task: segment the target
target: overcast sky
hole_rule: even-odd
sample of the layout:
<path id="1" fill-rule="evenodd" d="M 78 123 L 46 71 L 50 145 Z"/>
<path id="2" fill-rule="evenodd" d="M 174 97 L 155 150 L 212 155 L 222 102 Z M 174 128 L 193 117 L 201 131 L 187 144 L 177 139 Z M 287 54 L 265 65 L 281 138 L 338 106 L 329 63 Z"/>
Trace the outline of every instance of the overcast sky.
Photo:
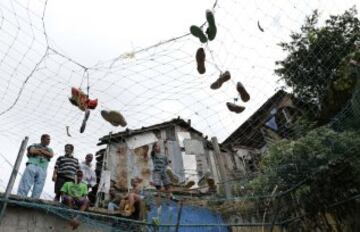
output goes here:
<path id="1" fill-rule="evenodd" d="M 290 31 L 298 31 L 304 20 L 314 9 L 319 9 L 323 20 L 329 13 L 338 14 L 354 5 L 356 1 L 325 0 L 319 1 L 242 1 L 220 0 L 214 8 L 219 33 L 215 40 L 203 45 L 195 38 L 188 34 L 191 24 L 200 25 L 205 22 L 205 10 L 213 7 L 214 1 L 205 0 L 157 1 L 133 0 L 129 1 L 103 0 L 51 0 L 47 1 L 33 0 L 16 1 L 6 0 L 0 2 L 0 142 L 2 148 L 0 152 L 1 186 L 6 186 L 21 140 L 26 136 L 30 137 L 30 144 L 38 141 L 42 133 L 52 134 L 52 146 L 57 156 L 62 155 L 64 143 L 75 143 L 75 155 L 82 160 L 86 153 L 94 153 L 100 148 L 96 146 L 98 138 L 112 131 L 117 132 L 123 129 L 111 126 L 100 117 L 100 109 L 119 109 L 124 115 L 131 129 L 163 122 L 178 116 L 192 120 L 193 127 L 211 137 L 216 135 L 221 142 L 268 99 L 281 84 L 274 74 L 275 62 L 285 56 L 277 44 L 282 41 L 288 41 Z M 83 113 L 67 101 L 72 85 L 86 90 L 88 76 L 91 98 L 99 98 L 99 106 L 91 114 L 85 133 L 79 134 Z M 248 103 L 236 102 L 247 107 L 243 114 L 235 114 L 228 111 L 224 103 L 238 97 L 235 89 L 236 81 L 241 81 L 249 91 L 251 99 Z M 207 57 L 206 74 L 198 75 L 194 58 L 196 49 L 204 46 Z M 225 70 L 231 71 L 232 79 L 219 90 L 210 90 L 209 85 Z M 53 194 L 51 174 L 56 156 L 49 167 L 44 197 L 49 199 Z M 65 126 L 69 126 L 72 137 L 67 137 Z M 260 31 L 257 25 L 258 20 L 264 32 Z M 20 168 L 23 172 L 26 157 Z"/>

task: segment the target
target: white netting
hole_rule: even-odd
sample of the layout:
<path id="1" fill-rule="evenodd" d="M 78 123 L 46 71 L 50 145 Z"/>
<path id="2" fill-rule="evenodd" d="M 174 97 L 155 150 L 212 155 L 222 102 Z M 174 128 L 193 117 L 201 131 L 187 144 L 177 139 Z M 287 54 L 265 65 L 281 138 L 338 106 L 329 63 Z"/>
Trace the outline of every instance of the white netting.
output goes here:
<path id="1" fill-rule="evenodd" d="M 307 2 L 285 1 L 235 1 L 203 2 L 188 16 L 186 10 L 176 14 L 176 18 L 172 18 L 171 12 L 155 2 L 147 6 L 154 17 L 159 17 L 158 22 L 167 22 L 171 28 L 170 34 L 166 34 L 167 28 L 162 25 L 147 23 L 146 17 L 141 20 L 143 27 L 135 30 L 144 30 L 153 44 L 147 43 L 141 49 L 137 45 L 121 50 L 115 58 L 110 57 L 104 61 L 93 60 L 93 65 L 82 64 L 108 44 L 106 40 L 101 44 L 93 44 L 94 50 L 83 48 L 81 53 L 72 56 L 71 48 L 61 46 L 65 53 L 57 47 L 62 37 L 48 32 L 59 31 L 51 27 L 62 20 L 49 15 L 54 11 L 53 2 L 32 0 L 24 1 L 4 0 L 0 5 L 0 142 L 2 146 L 0 161 L 1 174 L 0 187 L 6 184 L 21 141 L 25 135 L 30 136 L 30 143 L 39 142 L 41 133 L 49 133 L 52 138 L 51 145 L 57 155 L 62 155 L 64 143 L 74 143 L 75 153 L 80 159 L 88 152 L 94 153 L 99 149 L 96 145 L 98 138 L 112 131 L 116 132 L 123 129 L 113 127 L 101 118 L 100 109 L 118 109 L 125 117 L 128 123 L 128 127 L 134 129 L 170 120 L 179 116 L 185 119 L 191 119 L 193 127 L 209 136 L 217 136 L 220 142 L 228 136 L 269 98 L 281 84 L 274 73 L 275 61 L 284 58 L 285 54 L 277 44 L 282 41 L 288 41 L 290 32 L 297 29 L 303 24 L 305 17 L 318 8 L 323 17 L 333 14 L 341 13 L 352 6 L 357 1 L 315 1 Z M 70 87 L 81 87 L 85 92 L 89 83 L 90 98 L 99 98 L 99 106 L 92 111 L 84 134 L 78 133 L 84 113 L 69 103 Z M 214 9 L 218 32 L 215 40 L 205 45 L 188 33 L 191 24 L 200 25 L 205 23 L 205 9 Z M 234 102 L 234 98 L 239 98 L 236 88 L 236 81 L 241 81 L 251 95 L 251 100 L 243 104 L 240 99 L 236 103 L 245 106 L 246 110 L 240 114 L 234 114 L 226 108 L 225 102 Z M 206 72 L 203 76 L 196 71 L 195 52 L 202 45 L 206 51 Z M 101 16 L 87 12 L 88 20 L 82 19 L 82 11 L 86 12 L 86 5 L 80 6 L 74 3 L 74 7 L 78 7 L 78 17 L 86 28 L 97 22 L 96 18 Z M 227 69 L 231 72 L 232 79 L 217 90 L 213 90 L 208 87 Z M 130 25 L 142 14 L 131 17 L 117 19 Z M 158 30 L 167 35 L 159 41 L 153 41 Z M 45 189 L 50 194 L 53 187 L 49 175 Z M 127 31 L 119 27 L 111 29 L 126 35 Z M 67 136 L 66 126 L 68 126 L 71 137 Z M 184 9 L 192 7 L 189 1 Z M 67 16 L 66 9 L 63 9 L 63 17 Z M 122 10 L 126 9 L 126 3 L 122 3 Z M 96 27 L 103 26 L 98 24 L 93 27 L 96 35 Z M 99 10 L 98 14 L 107 14 Z M 83 35 L 83 40 L 90 35 Z"/>

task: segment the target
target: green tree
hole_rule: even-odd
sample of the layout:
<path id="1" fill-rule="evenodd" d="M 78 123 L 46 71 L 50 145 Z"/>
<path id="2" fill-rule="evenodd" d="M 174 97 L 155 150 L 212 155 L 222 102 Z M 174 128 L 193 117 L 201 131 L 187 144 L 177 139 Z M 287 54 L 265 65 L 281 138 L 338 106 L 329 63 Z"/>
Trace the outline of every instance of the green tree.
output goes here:
<path id="1" fill-rule="evenodd" d="M 269 148 L 261 163 L 261 174 L 250 182 L 250 186 L 256 195 L 267 195 L 277 186 L 278 192 L 285 192 L 292 188 L 290 192 L 282 197 L 282 207 L 281 211 L 284 218 L 289 218 L 301 215 L 306 214 L 306 221 L 305 225 L 310 226 L 310 221 L 317 226 L 321 218 L 319 218 L 320 213 L 332 213 L 336 218 L 339 228 L 347 223 L 349 219 L 354 218 L 354 212 L 359 213 L 354 202 L 350 201 L 338 207 L 330 208 L 334 203 L 345 201 L 360 193 L 360 131 L 352 131 L 336 132 L 327 127 L 320 127 L 310 131 L 302 137 L 296 140 L 283 140 Z M 296 229 L 296 231 L 314 231 L 308 228 L 303 230 Z M 327 228 L 322 231 L 333 231 Z M 339 229 L 338 231 L 347 231 Z"/>
<path id="2" fill-rule="evenodd" d="M 279 67 L 274 71 L 286 84 L 293 89 L 295 96 L 305 103 L 315 106 L 315 114 L 321 119 L 325 121 L 338 112 L 343 105 L 351 96 L 351 90 L 356 81 L 340 81 L 336 82 L 338 88 L 334 88 L 333 83 L 341 78 L 343 74 L 342 70 L 348 71 L 347 65 L 350 59 L 349 54 L 354 53 L 356 49 L 355 41 L 360 40 L 360 24 L 359 20 L 356 16 L 357 12 L 354 6 L 342 15 L 332 16 L 326 20 L 323 26 L 317 26 L 319 17 L 318 11 L 314 11 L 312 15 L 306 18 L 305 24 L 301 27 L 300 32 L 294 32 L 290 34 L 291 41 L 279 43 L 284 51 L 288 52 L 287 56 L 284 60 L 275 62 Z"/>

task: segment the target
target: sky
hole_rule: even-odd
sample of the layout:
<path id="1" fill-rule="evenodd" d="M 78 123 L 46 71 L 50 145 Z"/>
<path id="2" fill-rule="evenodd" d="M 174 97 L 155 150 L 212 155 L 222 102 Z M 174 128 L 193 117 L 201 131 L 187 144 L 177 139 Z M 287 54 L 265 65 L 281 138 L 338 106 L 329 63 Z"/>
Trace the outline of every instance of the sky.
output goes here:
<path id="1" fill-rule="evenodd" d="M 63 146 L 67 143 L 75 144 L 75 154 L 81 161 L 87 153 L 94 153 L 101 148 L 96 145 L 100 136 L 125 129 L 111 126 L 99 116 L 102 109 L 120 110 L 128 122 L 128 128 L 134 129 L 169 120 L 178 116 L 192 121 L 192 126 L 210 137 L 215 136 L 221 142 L 266 101 L 282 84 L 274 74 L 275 62 L 287 56 L 277 44 L 282 41 L 289 41 L 289 34 L 293 31 L 298 31 L 304 20 L 315 9 L 319 9 L 322 21 L 330 14 L 338 14 L 354 5 L 356 1 L 325 0 L 309 1 L 266 1 L 218 0 L 213 8 L 218 29 L 218 33 L 215 39 L 206 44 L 201 44 L 197 39 L 189 34 L 189 26 L 205 24 L 205 9 L 211 9 L 216 1 L 202 0 L 193 1 L 187 0 L 178 1 L 112 0 L 47 0 L 5 0 L 0 3 L 0 141 L 2 147 L 0 154 L 0 191 L 6 185 L 22 139 L 29 135 L 29 144 L 39 142 L 41 133 L 49 133 L 52 137 L 51 145 L 56 155 L 49 167 L 43 198 L 53 197 L 52 170 L 56 157 L 63 154 Z M 68 102 L 71 87 L 79 87 L 86 91 L 88 85 L 90 97 L 99 99 L 99 106 L 92 111 L 84 134 L 78 133 L 84 114 Z M 235 102 L 247 108 L 242 114 L 235 114 L 227 110 L 225 103 L 238 98 L 235 87 L 237 81 L 241 81 L 251 95 L 251 100 L 245 104 L 239 100 Z M 196 72 L 195 51 L 202 46 L 206 53 L 206 72 L 203 76 Z M 208 87 L 225 70 L 230 71 L 232 78 L 218 90 L 212 90 Z M 26 158 L 23 159 L 20 172 L 24 170 Z M 66 133 L 66 125 L 70 130 L 71 138 Z M 265 31 L 259 31 L 258 22 Z M 13 191 L 17 189 L 18 178 Z"/>

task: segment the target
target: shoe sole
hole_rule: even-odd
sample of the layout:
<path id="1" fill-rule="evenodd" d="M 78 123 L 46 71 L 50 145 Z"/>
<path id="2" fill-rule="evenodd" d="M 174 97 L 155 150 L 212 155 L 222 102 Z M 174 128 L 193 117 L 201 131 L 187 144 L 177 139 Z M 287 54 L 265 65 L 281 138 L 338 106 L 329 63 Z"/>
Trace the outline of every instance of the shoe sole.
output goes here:
<path id="1" fill-rule="evenodd" d="M 199 38 L 200 42 L 202 43 L 206 43 L 208 39 L 207 38 L 203 31 L 202 31 L 200 27 L 193 25 L 190 27 L 190 31 L 192 35 L 198 38 Z"/>
<path id="2" fill-rule="evenodd" d="M 127 123 L 124 118 L 120 113 L 116 113 L 112 111 L 107 112 L 109 111 L 102 110 L 101 113 L 102 117 L 107 121 L 114 126 L 120 126 L 124 127 L 128 124 Z M 118 120 L 114 120 L 114 117 L 121 117 Z"/>
<path id="3" fill-rule="evenodd" d="M 236 113 L 240 113 L 244 111 L 245 109 L 245 107 L 237 105 L 233 103 L 229 102 L 227 102 L 226 105 L 229 110 Z"/>
<path id="4" fill-rule="evenodd" d="M 205 52 L 203 48 L 199 48 L 196 53 L 196 59 L 197 65 L 197 69 L 200 74 L 204 74 L 206 72 L 205 63 L 206 56 Z"/>
<path id="5" fill-rule="evenodd" d="M 242 100 L 242 101 L 246 102 L 250 100 L 250 96 L 248 92 L 247 92 L 245 88 L 241 83 L 242 82 L 237 82 L 237 87 L 236 85 L 237 90 L 239 93 Z"/>
<path id="6" fill-rule="evenodd" d="M 116 123 L 111 120 L 109 112 L 105 111 L 101 111 L 101 116 L 108 122 L 112 125 L 114 126 L 118 126 L 121 124 Z"/>
<path id="7" fill-rule="evenodd" d="M 231 79 L 231 75 L 229 71 L 227 71 L 220 75 L 220 76 L 215 82 L 210 85 L 210 88 L 216 90 L 214 89 L 219 89 L 222 85 L 222 84 Z"/>
<path id="8" fill-rule="evenodd" d="M 206 31 L 207 36 L 208 34 L 208 39 L 211 41 L 215 39 L 217 33 L 217 29 L 216 27 L 214 14 L 209 10 L 207 10 L 206 13 L 206 18 L 209 26 L 208 27 Z"/>

